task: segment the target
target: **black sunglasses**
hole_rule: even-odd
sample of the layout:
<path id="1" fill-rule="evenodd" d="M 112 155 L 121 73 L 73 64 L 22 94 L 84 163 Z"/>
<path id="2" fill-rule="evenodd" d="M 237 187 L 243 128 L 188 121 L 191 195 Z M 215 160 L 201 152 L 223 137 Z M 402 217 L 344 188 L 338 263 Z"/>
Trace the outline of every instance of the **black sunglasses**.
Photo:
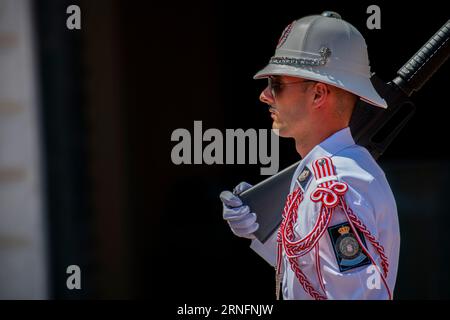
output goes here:
<path id="1" fill-rule="evenodd" d="M 316 82 L 318 81 L 308 80 L 302 80 L 293 82 L 285 83 L 280 82 L 274 79 L 269 77 L 268 80 L 268 86 L 270 90 L 272 95 L 274 98 L 280 95 L 283 87 L 297 84 L 304 83 L 312 82 Z"/>

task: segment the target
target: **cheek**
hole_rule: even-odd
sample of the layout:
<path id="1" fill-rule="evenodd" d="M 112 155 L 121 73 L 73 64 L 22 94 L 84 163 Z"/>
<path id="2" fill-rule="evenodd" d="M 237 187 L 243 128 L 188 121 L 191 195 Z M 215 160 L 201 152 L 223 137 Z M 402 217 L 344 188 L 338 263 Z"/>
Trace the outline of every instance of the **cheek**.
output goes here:
<path id="1" fill-rule="evenodd" d="M 303 96 L 299 94 L 293 93 L 289 95 L 286 95 L 282 101 L 278 104 L 278 108 L 280 112 L 280 120 L 286 123 L 292 124 L 296 124 L 304 122 L 307 117 L 306 109 L 306 103 Z"/>
<path id="2" fill-rule="evenodd" d="M 287 120 L 290 122 L 300 122 L 304 120 L 306 115 L 305 112 L 304 108 L 301 104 L 297 104 L 289 107 L 286 113 L 287 117 Z"/>

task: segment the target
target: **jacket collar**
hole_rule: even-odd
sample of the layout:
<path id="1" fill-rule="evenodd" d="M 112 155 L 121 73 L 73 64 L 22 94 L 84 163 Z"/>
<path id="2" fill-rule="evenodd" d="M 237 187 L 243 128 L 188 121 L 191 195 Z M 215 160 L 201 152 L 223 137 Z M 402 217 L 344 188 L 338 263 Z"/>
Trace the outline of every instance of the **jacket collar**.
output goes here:
<path id="1" fill-rule="evenodd" d="M 331 157 L 333 156 L 342 150 L 355 144 L 355 142 L 351 134 L 350 128 L 346 127 L 336 132 L 327 138 L 317 145 L 301 160 L 299 165 L 295 173 L 295 181 L 297 178 L 306 166 L 312 174 L 312 162 L 321 157 Z M 292 184 L 291 188 L 294 186 Z"/>

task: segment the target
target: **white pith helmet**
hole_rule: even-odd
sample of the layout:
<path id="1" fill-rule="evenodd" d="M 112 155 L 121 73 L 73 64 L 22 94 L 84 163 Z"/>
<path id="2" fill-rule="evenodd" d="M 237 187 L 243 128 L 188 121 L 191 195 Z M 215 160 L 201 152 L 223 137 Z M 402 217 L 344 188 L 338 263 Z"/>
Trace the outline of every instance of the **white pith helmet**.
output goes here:
<path id="1" fill-rule="evenodd" d="M 370 80 L 371 75 L 366 43 L 360 32 L 349 23 L 341 19 L 340 15 L 333 12 L 327 11 L 319 15 L 311 15 L 294 21 L 285 28 L 279 40 L 274 56 L 270 59 L 269 64 L 255 75 L 254 79 L 266 78 L 273 75 L 284 75 L 314 80 L 335 86 L 350 92 L 358 96 L 363 100 L 377 107 L 387 108 L 386 102 L 375 90 Z"/>

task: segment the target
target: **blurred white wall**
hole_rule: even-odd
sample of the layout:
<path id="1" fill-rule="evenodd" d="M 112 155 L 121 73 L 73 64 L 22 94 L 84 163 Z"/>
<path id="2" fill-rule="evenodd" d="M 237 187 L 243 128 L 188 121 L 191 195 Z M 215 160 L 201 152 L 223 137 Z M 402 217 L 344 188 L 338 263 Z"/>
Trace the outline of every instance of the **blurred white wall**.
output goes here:
<path id="1" fill-rule="evenodd" d="M 32 25 L 31 0 L 0 0 L 0 299 L 44 299 L 48 297 L 47 271 L 44 216 L 43 185 L 40 159 L 41 155 L 38 116 L 38 103 L 34 43 Z"/>

